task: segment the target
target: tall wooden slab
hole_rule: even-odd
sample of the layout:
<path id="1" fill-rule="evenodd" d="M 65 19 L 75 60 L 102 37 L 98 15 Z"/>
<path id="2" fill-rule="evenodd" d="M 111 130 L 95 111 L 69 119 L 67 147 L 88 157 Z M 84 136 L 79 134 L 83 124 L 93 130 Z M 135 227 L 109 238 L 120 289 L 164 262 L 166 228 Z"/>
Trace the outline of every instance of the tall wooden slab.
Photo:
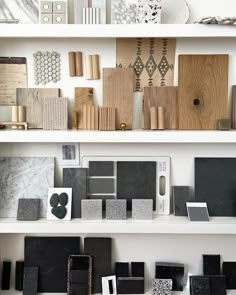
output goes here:
<path id="1" fill-rule="evenodd" d="M 233 85 L 232 88 L 232 128 L 235 129 L 236 129 L 236 85 Z"/>
<path id="2" fill-rule="evenodd" d="M 84 106 L 92 106 L 93 104 L 93 88 L 81 87 L 77 87 L 76 89 L 75 87 L 75 92 L 74 111 L 76 111 L 78 114 L 78 129 L 86 129 L 86 126 L 84 126 L 84 122 L 83 115 Z"/>
<path id="3" fill-rule="evenodd" d="M 133 108 L 134 74 L 132 68 L 105 68 L 103 71 L 103 107 L 109 107 L 116 108 L 116 129 L 120 129 L 120 123 L 126 123 L 128 129 L 132 129 L 133 119 Z"/>
<path id="4" fill-rule="evenodd" d="M 177 118 L 177 93 L 178 87 L 170 86 L 168 87 L 144 87 L 144 92 L 143 115 L 143 119 L 144 129 L 150 129 L 150 111 L 151 107 L 164 107 L 165 111 L 165 123 L 166 129 L 177 129 L 178 125 Z"/>
<path id="5" fill-rule="evenodd" d="M 190 130 L 212 130 L 217 129 L 217 120 L 228 118 L 228 55 L 179 55 L 179 81 L 178 100 L 179 122 L 179 129 Z"/>

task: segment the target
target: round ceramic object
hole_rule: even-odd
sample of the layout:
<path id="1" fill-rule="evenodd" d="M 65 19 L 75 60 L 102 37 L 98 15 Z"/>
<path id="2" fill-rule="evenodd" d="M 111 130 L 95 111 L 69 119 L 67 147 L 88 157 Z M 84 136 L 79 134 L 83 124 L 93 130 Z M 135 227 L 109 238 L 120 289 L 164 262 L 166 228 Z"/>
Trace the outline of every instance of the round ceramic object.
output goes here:
<path id="1" fill-rule="evenodd" d="M 162 24 L 186 24 L 189 18 L 189 8 L 185 0 L 162 0 L 162 4 L 161 21 Z"/>

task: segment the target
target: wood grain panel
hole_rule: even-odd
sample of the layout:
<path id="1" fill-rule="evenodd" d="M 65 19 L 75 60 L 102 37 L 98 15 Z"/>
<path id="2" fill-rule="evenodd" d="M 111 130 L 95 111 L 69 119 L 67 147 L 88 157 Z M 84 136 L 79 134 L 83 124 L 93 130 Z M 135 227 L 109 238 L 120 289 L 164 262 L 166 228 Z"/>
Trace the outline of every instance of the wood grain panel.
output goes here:
<path id="1" fill-rule="evenodd" d="M 93 105 L 93 88 L 89 88 L 83 87 L 85 88 L 80 87 L 76 87 L 78 88 L 75 88 L 75 92 L 74 109 L 78 114 L 78 129 L 86 129 L 86 126 L 84 126 L 83 112 L 84 106 L 88 105 L 91 106 Z"/>
<path id="2" fill-rule="evenodd" d="M 235 129 L 236 129 L 236 85 L 233 85 L 232 88 L 232 128 Z"/>
<path id="3" fill-rule="evenodd" d="M 132 129 L 133 119 L 133 106 L 134 74 L 132 68 L 104 68 L 103 71 L 103 106 L 106 107 L 116 108 L 116 129 L 120 129 L 120 123 L 126 123 L 128 129 Z"/>
<path id="4" fill-rule="evenodd" d="M 179 129 L 188 130 L 212 130 L 217 129 L 217 121 L 220 119 L 224 119 L 228 118 L 228 55 L 179 55 L 179 83 L 178 100 L 179 122 Z"/>
<path id="5" fill-rule="evenodd" d="M 177 129 L 178 125 L 177 124 L 177 92 L 178 88 L 173 86 L 165 87 L 145 87 L 144 90 L 144 100 L 143 109 L 144 129 L 150 129 L 150 111 L 151 107 L 164 107 L 165 111 L 165 128 L 168 129 Z"/>

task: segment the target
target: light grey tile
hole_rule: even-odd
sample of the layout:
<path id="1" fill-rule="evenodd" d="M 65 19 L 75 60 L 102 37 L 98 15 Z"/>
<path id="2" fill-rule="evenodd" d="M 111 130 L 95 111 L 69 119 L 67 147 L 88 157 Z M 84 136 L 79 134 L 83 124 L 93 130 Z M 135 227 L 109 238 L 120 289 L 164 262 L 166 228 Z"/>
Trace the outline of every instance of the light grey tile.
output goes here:
<path id="1" fill-rule="evenodd" d="M 89 220 L 101 220 L 102 218 L 102 200 L 82 200 L 82 219 Z"/>
<path id="2" fill-rule="evenodd" d="M 111 220 L 123 220 L 127 219 L 127 201 L 125 200 L 106 200 L 106 219 Z"/>
<path id="3" fill-rule="evenodd" d="M 115 192 L 114 187 L 114 179 L 104 178 L 91 178 L 89 179 L 88 180 L 88 193 L 91 194 L 111 194 Z"/>
<path id="4" fill-rule="evenodd" d="M 132 217 L 133 219 L 142 220 L 152 220 L 153 214 L 153 200 L 149 199 L 133 199 L 132 202 Z"/>

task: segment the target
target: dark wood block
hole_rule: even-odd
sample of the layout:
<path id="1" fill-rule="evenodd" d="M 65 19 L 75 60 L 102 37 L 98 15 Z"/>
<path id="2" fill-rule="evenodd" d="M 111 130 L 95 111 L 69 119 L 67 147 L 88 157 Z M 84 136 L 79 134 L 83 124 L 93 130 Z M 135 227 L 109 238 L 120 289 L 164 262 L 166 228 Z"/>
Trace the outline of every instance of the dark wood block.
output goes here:
<path id="1" fill-rule="evenodd" d="M 208 277 L 198 276 L 191 276 L 190 279 L 190 294 L 193 295 L 211 295 L 210 286 L 210 280 Z"/>
<path id="2" fill-rule="evenodd" d="M 89 164 L 89 176 L 114 176 L 114 162 L 110 161 L 90 161 Z"/>
<path id="3" fill-rule="evenodd" d="M 144 278 L 131 277 L 127 278 L 121 278 L 121 277 L 117 279 L 117 293 L 120 294 L 143 294 L 145 293 L 144 282 Z"/>
<path id="4" fill-rule="evenodd" d="M 37 295 L 38 283 L 38 274 L 39 270 L 38 267 L 34 266 L 30 267 L 25 267 L 24 270 L 23 290 L 23 295 Z"/>
<path id="5" fill-rule="evenodd" d="M 220 275 L 221 273 L 221 260 L 220 255 L 203 255 L 203 274 L 206 275 Z"/>
<path id="6" fill-rule="evenodd" d="M 131 276 L 134 277 L 143 277 L 145 276 L 144 263 L 145 262 L 131 262 Z"/>
<path id="7" fill-rule="evenodd" d="M 190 194 L 190 187 L 188 186 L 173 186 L 172 189 L 173 202 L 174 214 L 176 216 L 188 216 L 187 211 L 186 202 L 190 202 L 194 201 L 194 197 Z"/>
<path id="8" fill-rule="evenodd" d="M 129 277 L 129 263 L 127 262 L 116 262 L 115 265 L 115 274 L 117 278 L 120 277 Z"/>
<path id="9" fill-rule="evenodd" d="M 20 291 L 24 290 L 23 289 L 23 285 L 24 269 L 24 261 L 16 261 L 15 274 L 15 290 Z"/>
<path id="10" fill-rule="evenodd" d="M 1 289 L 4 290 L 8 290 L 10 289 L 10 285 L 11 269 L 11 262 L 9 261 L 3 261 L 2 270 L 2 274 Z"/>
<path id="11" fill-rule="evenodd" d="M 225 275 L 226 279 L 226 288 L 229 289 L 236 289 L 236 262 L 223 262 L 223 275 Z"/>

